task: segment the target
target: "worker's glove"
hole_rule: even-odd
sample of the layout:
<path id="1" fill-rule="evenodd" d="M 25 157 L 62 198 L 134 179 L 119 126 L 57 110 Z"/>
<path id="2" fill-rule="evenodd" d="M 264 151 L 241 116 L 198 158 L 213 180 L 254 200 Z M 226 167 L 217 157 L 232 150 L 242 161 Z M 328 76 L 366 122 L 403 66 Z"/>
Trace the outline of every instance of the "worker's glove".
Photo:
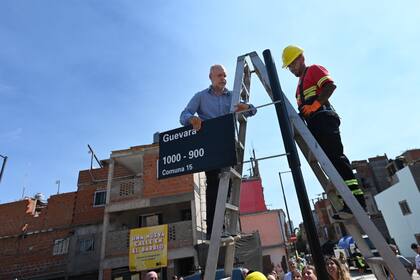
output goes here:
<path id="1" fill-rule="evenodd" d="M 309 117 L 311 114 L 315 112 L 322 106 L 319 101 L 315 100 L 311 105 L 304 105 L 301 110 L 302 113 L 304 117 Z"/>
<path id="2" fill-rule="evenodd" d="M 194 116 L 189 119 L 190 124 L 192 125 L 194 130 L 199 131 L 201 128 L 202 121 L 199 117 L 195 116 Z"/>
<path id="3" fill-rule="evenodd" d="M 247 104 L 243 103 L 237 103 L 239 104 L 235 105 L 235 112 L 239 112 L 244 111 L 249 109 L 251 107 Z"/>

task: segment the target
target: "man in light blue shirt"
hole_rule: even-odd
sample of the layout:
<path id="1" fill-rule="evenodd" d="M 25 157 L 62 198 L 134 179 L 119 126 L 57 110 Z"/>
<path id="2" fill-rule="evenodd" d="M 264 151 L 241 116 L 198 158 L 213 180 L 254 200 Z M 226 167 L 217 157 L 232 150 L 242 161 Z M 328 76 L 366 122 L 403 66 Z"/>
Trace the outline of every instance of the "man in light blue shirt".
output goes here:
<path id="1" fill-rule="evenodd" d="M 180 119 L 181 124 L 185 126 L 192 125 L 195 130 L 200 130 L 203 121 L 221 116 L 231 113 L 230 110 L 232 99 L 232 92 L 225 87 L 227 82 L 226 79 L 227 76 L 225 68 L 223 65 L 216 64 L 216 65 L 211 66 L 209 76 L 211 83 L 210 87 L 203 90 L 195 94 L 181 114 Z M 207 183 L 206 196 L 206 212 L 207 234 L 207 238 L 209 241 L 212 228 L 214 215 L 218 189 L 219 181 L 219 177 L 220 170 L 212 170 L 206 172 Z M 235 111 L 238 112 L 250 110 L 244 113 L 247 116 L 255 115 L 256 109 L 253 105 L 249 104 L 240 103 L 235 106 Z"/>

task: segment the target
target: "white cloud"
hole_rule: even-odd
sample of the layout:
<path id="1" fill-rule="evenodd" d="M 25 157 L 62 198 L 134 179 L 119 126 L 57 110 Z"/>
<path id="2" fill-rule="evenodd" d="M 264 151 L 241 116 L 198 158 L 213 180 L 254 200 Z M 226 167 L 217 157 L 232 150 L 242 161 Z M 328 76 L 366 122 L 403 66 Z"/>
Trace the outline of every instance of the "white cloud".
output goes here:
<path id="1" fill-rule="evenodd" d="M 3 142 L 7 142 L 16 140 L 20 138 L 23 132 L 23 129 L 21 128 L 17 128 L 15 129 L 1 133 L 0 134 L 0 141 Z"/>

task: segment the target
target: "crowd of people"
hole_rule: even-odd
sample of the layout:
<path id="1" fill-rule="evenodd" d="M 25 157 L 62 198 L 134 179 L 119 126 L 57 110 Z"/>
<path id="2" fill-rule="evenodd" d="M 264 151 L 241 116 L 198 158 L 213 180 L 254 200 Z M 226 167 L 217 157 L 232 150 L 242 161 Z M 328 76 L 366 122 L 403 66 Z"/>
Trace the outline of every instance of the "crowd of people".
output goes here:
<path id="1" fill-rule="evenodd" d="M 288 272 L 284 273 L 277 271 L 274 269 L 266 275 L 258 271 L 249 270 L 245 268 L 242 269 L 243 277 L 247 280 L 316 280 L 318 279 L 315 267 L 306 263 L 308 262 L 302 257 L 296 257 L 288 260 Z M 348 264 L 344 254 L 340 254 L 338 258 L 330 256 L 325 259 L 326 270 L 329 276 L 329 280 L 351 280 L 350 272 Z M 420 246 L 414 243 L 410 246 L 416 252 L 415 262 L 416 264 L 414 268 L 420 275 Z M 159 280 L 158 274 L 154 271 L 151 271 L 146 274 L 145 280 Z M 357 268 L 363 272 L 366 265 L 364 261 L 360 262 L 356 259 L 355 264 Z M 394 245 L 390 245 L 391 248 L 397 256 L 401 260 L 397 247 Z M 172 280 L 183 280 L 182 277 L 173 276 Z M 389 272 L 389 279 L 393 280 L 396 278 Z M 404 258 L 405 263 L 409 261 Z"/>
<path id="2" fill-rule="evenodd" d="M 281 276 L 275 269 L 266 275 L 256 271 L 251 271 L 245 270 L 245 280 L 297 280 L 301 279 L 308 280 L 318 280 L 315 267 L 311 265 L 306 264 L 305 259 L 299 258 L 294 259 L 290 259 L 288 263 L 289 265 L 289 271 Z M 326 261 L 326 268 L 331 280 L 351 280 L 350 275 L 347 266 L 343 265 L 340 260 L 334 257 L 329 257 Z"/>
<path id="3" fill-rule="evenodd" d="M 289 260 L 289 271 L 283 277 L 278 274 L 275 270 L 266 275 L 262 274 L 261 272 L 255 271 L 246 271 L 246 276 L 245 280 L 308 280 L 318 280 L 315 267 L 311 265 L 306 264 L 305 259 L 300 258 Z M 344 265 L 338 258 L 332 257 L 328 257 L 326 260 L 326 269 L 329 275 L 330 280 L 351 280 L 351 279 L 348 267 Z"/>

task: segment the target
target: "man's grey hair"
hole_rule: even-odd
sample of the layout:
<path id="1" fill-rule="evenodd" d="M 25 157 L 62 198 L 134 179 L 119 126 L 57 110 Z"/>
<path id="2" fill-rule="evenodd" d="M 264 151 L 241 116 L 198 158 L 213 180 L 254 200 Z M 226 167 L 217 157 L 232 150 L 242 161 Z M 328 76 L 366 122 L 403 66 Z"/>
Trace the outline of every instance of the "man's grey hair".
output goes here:
<path id="1" fill-rule="evenodd" d="M 226 69 L 223 65 L 219 64 L 215 64 L 211 66 L 209 72 L 209 77 L 210 77 L 212 73 L 214 70 L 214 69 L 219 68 L 223 68 L 226 72 Z"/>

